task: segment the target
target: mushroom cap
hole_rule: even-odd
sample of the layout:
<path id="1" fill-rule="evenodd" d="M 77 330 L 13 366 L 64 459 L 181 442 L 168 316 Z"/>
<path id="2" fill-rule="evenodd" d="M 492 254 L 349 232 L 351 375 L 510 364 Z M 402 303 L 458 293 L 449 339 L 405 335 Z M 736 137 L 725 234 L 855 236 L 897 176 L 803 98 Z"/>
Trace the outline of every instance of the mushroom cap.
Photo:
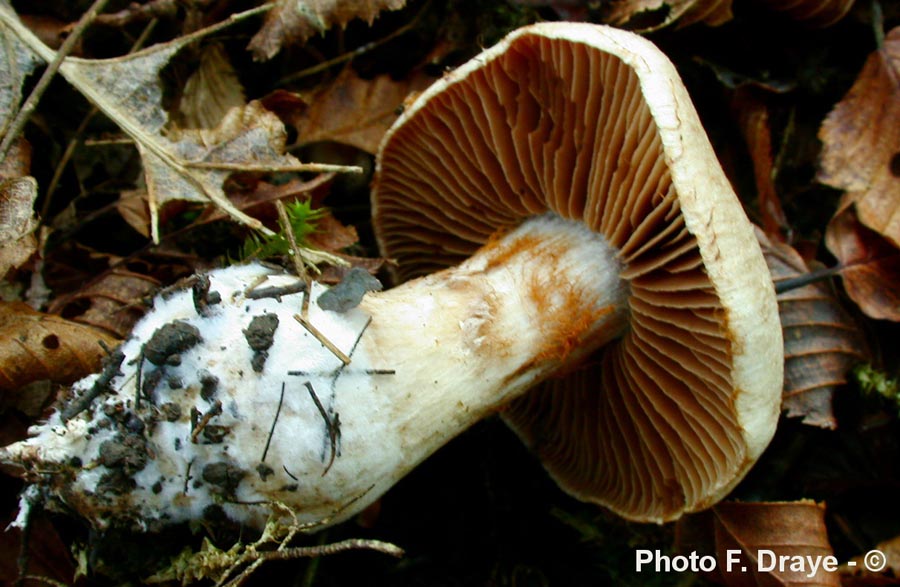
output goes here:
<path id="1" fill-rule="evenodd" d="M 687 93 L 672 64 L 652 43 L 632 33 L 591 24 L 543 23 L 521 28 L 426 89 L 386 134 L 378 156 L 373 193 L 374 226 L 384 255 L 397 259 L 396 277 L 402 281 L 459 263 L 498 232 L 546 211 L 581 221 L 605 237 L 616 250 L 629 288 L 627 329 L 620 336 L 561 377 L 549 380 L 512 403 L 502 416 L 541 460 L 560 486 L 579 499 L 600 504 L 631 520 L 663 522 L 714 504 L 736 485 L 770 442 L 778 419 L 784 367 L 781 332 L 771 279 L 747 217 L 721 169 Z"/>

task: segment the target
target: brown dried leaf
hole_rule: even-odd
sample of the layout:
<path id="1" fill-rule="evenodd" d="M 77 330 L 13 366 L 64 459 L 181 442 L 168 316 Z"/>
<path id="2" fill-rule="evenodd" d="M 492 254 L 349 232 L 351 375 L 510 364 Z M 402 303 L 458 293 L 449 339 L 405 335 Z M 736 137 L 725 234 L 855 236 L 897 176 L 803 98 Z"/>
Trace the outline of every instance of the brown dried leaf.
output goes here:
<path id="1" fill-rule="evenodd" d="M 308 38 L 323 33 L 335 25 L 343 27 L 352 20 L 359 18 L 367 22 L 371 25 L 380 12 L 397 10 L 405 6 L 407 0 L 367 0 L 363 2 L 352 0 L 270 0 L 274 6 L 267 14 L 263 26 L 252 39 L 248 47 L 259 61 L 271 59 L 286 45 L 305 43 Z"/>
<path id="2" fill-rule="evenodd" d="M 125 190 L 120 193 L 118 201 L 116 203 L 116 209 L 125 222 L 143 236 L 147 238 L 151 237 L 151 218 L 149 206 L 149 196 L 145 190 L 141 189 L 134 190 Z"/>
<path id="3" fill-rule="evenodd" d="M 238 209 L 246 211 L 252 210 L 255 215 L 264 220 L 266 211 L 275 223 L 275 214 L 273 205 L 265 206 L 276 201 L 304 200 L 309 199 L 319 203 L 328 194 L 333 174 L 321 174 L 307 181 L 294 178 L 285 183 L 276 185 L 263 181 L 257 181 L 253 182 L 243 190 L 236 191 L 232 198 L 233 203 Z M 194 225 L 199 225 L 225 219 L 226 215 L 218 209 L 208 208 L 199 216 Z"/>
<path id="4" fill-rule="evenodd" d="M 298 163 L 293 157 L 272 151 L 273 146 L 283 143 L 283 129 L 274 129 L 271 118 L 249 126 L 253 129 L 240 138 L 234 136 L 224 152 L 219 144 L 193 144 L 189 141 L 174 142 L 162 134 L 169 118 L 162 106 L 162 90 L 159 84 L 159 74 L 176 52 L 199 38 L 255 12 L 247 11 L 206 29 L 119 58 L 96 60 L 65 58 L 59 69 L 60 74 L 74 87 L 125 132 L 135 143 L 143 159 L 151 201 L 154 241 L 158 241 L 157 215 L 159 207 L 169 200 L 185 200 L 215 204 L 236 220 L 262 232 L 268 232 L 262 224 L 234 207 L 225 195 L 222 183 L 239 165 L 295 168 Z M 57 55 L 42 43 L 18 18 L 8 5 L 0 4 L 0 32 L 17 51 L 13 56 L 18 58 L 20 53 L 49 62 Z M 7 98 L 2 93 L 3 71 L 0 65 L 0 107 Z M 12 67 L 6 62 L 5 67 L 16 72 L 25 70 L 23 66 Z M 219 168 L 197 167 L 201 164 L 215 163 Z M 221 164 L 231 165 L 232 169 L 222 169 Z M 266 131 L 276 132 L 276 136 L 267 136 Z M 17 85 L 6 83 L 15 91 Z"/>
<path id="5" fill-rule="evenodd" d="M 179 123 L 182 128 L 213 128 L 220 124 L 231 109 L 241 107 L 246 103 L 243 87 L 221 44 L 209 44 L 204 47 L 197 70 L 187 79 L 179 105 L 180 118 Z"/>
<path id="6" fill-rule="evenodd" d="M 64 315 L 74 322 L 92 327 L 106 332 L 117 338 L 125 338 L 133 326 L 143 315 L 146 309 L 144 301 L 150 298 L 160 287 L 160 282 L 152 277 L 118 267 L 102 273 L 97 279 L 78 291 L 55 298 L 48 309 L 51 313 Z"/>
<path id="7" fill-rule="evenodd" d="M 72 322 L 58 316 L 36 312 L 22 302 L 0 302 L 0 391 L 9 392 L 37 380 L 46 379 L 62 383 L 70 383 L 98 369 L 102 358 L 106 353 L 101 346 L 101 342 L 111 348 L 117 345 L 116 339 L 93 328 Z"/>
<path id="8" fill-rule="evenodd" d="M 820 567 L 812 577 L 806 576 L 812 569 L 806 557 L 818 557 L 833 556 L 824 521 L 825 507 L 807 499 L 799 502 L 755 503 L 723 502 L 706 511 L 682 518 L 676 526 L 676 546 L 680 552 L 695 552 L 699 555 L 713 555 L 719 560 L 710 578 L 729 587 L 750 587 L 805 586 L 838 587 L 840 583 L 838 572 L 828 572 Z M 769 572 L 769 551 L 777 557 L 786 555 L 788 563 L 781 571 L 777 566 Z M 729 550 L 733 561 L 737 558 L 737 562 L 729 566 Z"/>
<path id="9" fill-rule="evenodd" d="M 40 60 L 19 37 L 0 26 L 0 138 L 4 135 L 17 112 L 22 95 L 22 85 L 25 79 L 40 62 Z"/>
<path id="10" fill-rule="evenodd" d="M 774 181 L 774 162 L 768 105 L 760 96 L 757 87 L 741 86 L 735 90 L 731 104 L 732 109 L 737 115 L 739 124 L 753 164 L 758 204 L 763 229 L 767 235 L 783 236 L 789 228 Z"/>
<path id="11" fill-rule="evenodd" d="M 841 274 L 846 292 L 865 314 L 873 318 L 900 321 L 900 250 L 886 238 L 863 225 L 858 218 L 849 193 L 842 201 L 838 211 L 829 223 L 825 237 L 826 245 L 843 267 Z"/>
<path id="12" fill-rule="evenodd" d="M 275 169 L 289 169 L 300 164 L 293 156 L 284 153 L 286 135 L 283 125 L 277 116 L 263 108 L 259 101 L 252 101 L 243 107 L 231 109 L 218 126 L 212 129 L 186 129 L 173 134 L 173 140 L 166 139 L 165 151 L 162 156 L 141 148 L 149 197 L 154 241 L 158 241 L 157 222 L 159 211 L 166 203 L 176 201 L 213 202 L 231 217 L 240 220 L 252 228 L 265 231 L 263 225 L 240 210 L 225 195 L 223 184 L 235 171 L 260 167 Z"/>
<path id="13" fill-rule="evenodd" d="M 835 24 L 845 16 L 854 4 L 855 0 L 758 0 L 763 4 L 773 10 L 786 13 L 792 19 L 803 22 L 806 26 L 823 28 Z"/>
<path id="14" fill-rule="evenodd" d="M 18 557 L 23 536 L 21 531 L 14 527 L 0 533 L 0 585 L 21 585 L 21 587 L 44 587 L 49 584 L 74 585 L 75 563 L 69 549 L 50 522 L 43 516 L 35 516 L 32 521 L 29 532 L 27 555 L 28 564 L 26 575 L 33 578 L 18 583 Z M 16 517 L 12 514 L 6 514 L 1 526 L 6 529 Z M 40 580 L 48 578 L 51 582 Z"/>
<path id="15" fill-rule="evenodd" d="M 355 227 L 344 225 L 331 214 L 330 211 L 325 211 L 324 215 L 316 221 L 316 230 L 307 236 L 307 244 L 312 247 L 334 253 L 358 243 L 359 238 Z"/>
<path id="16" fill-rule="evenodd" d="M 385 74 L 370 80 L 363 80 L 350 68 L 345 68 L 334 81 L 307 97 L 283 91 L 275 92 L 263 100 L 268 108 L 279 114 L 282 120 L 297 130 L 299 144 L 306 144 L 324 141 L 331 141 L 348 145 L 373 154 L 377 151 L 383 136 L 398 115 L 398 111 L 411 94 L 422 91 L 435 80 L 423 74 L 414 74 L 401 81 L 395 81 Z"/>
<path id="17" fill-rule="evenodd" d="M 732 19 L 731 0 L 614 0 L 609 5 L 608 11 L 604 15 L 604 21 L 615 26 L 624 26 L 636 31 L 645 32 L 659 29 L 677 22 L 680 27 L 699 22 L 703 22 L 711 26 L 718 26 Z"/>
<path id="18" fill-rule="evenodd" d="M 840 304 L 828 283 L 821 281 L 783 292 L 777 296 L 785 346 L 785 378 L 782 407 L 789 417 L 802 417 L 805 424 L 830 429 L 837 427 L 832 404 L 834 394 L 838 386 L 847 382 L 846 375 L 853 366 L 865 358 L 866 354 L 864 339 L 856 323 Z M 799 254 L 786 244 L 772 242 L 760 231 L 756 233 L 775 285 L 808 274 L 809 268 Z"/>
<path id="19" fill-rule="evenodd" d="M 820 182 L 845 191 L 855 204 L 859 220 L 867 227 L 881 234 L 900 248 L 900 124 L 896 124 L 900 117 L 900 26 L 888 33 L 882 48 L 870 55 L 858 78 L 845 97 L 828 115 L 819 132 L 823 147 L 818 178 Z"/>
<path id="20" fill-rule="evenodd" d="M 37 184 L 33 177 L 19 177 L 0 182 L 0 280 L 12 269 L 17 268 L 26 262 L 37 249 L 37 242 L 33 233 L 38 224 L 33 213 L 33 207 L 37 194 Z"/>

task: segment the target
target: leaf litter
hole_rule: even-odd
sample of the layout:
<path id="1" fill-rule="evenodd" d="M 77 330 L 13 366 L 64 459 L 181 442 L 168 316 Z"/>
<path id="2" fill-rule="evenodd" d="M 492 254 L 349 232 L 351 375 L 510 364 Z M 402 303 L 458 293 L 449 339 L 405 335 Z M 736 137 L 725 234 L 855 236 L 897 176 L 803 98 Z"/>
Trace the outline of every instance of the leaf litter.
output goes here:
<path id="1" fill-rule="evenodd" d="M 331 173 L 309 179 L 293 176 L 285 183 L 273 171 L 295 169 L 298 161 L 285 150 L 309 142 L 341 142 L 372 154 L 406 92 L 430 81 L 415 68 L 404 77 L 362 74 L 350 66 L 331 77 L 326 73 L 318 84 L 299 90 L 280 89 L 258 101 L 246 100 L 238 83 L 226 73 L 205 78 L 204 58 L 223 72 L 231 65 L 208 44 L 195 75 L 195 89 L 184 88 L 180 106 L 170 119 L 162 107 L 159 74 L 188 42 L 181 38 L 124 58 L 91 61 L 66 58 L 60 71 L 81 93 L 102 103 L 104 113 L 128 135 L 140 152 L 147 175 L 145 194 L 133 198 L 130 223 L 166 246 L 173 244 L 159 229 L 161 207 L 180 200 L 208 204 L 189 230 L 210 226 L 213 220 L 228 218 L 256 227 L 234 213 L 234 209 L 252 220 L 267 220 L 262 203 L 312 197 L 317 207 L 334 182 Z M 823 155 L 820 180 L 849 193 L 839 205 L 826 239 L 813 234 L 808 242 L 795 241 L 793 209 L 779 210 L 781 169 L 772 161 L 774 146 L 768 125 L 777 114 L 778 101 L 798 100 L 795 86 L 786 89 L 777 99 L 739 104 L 735 116 L 742 117 L 753 165 L 752 177 L 763 196 L 760 206 L 772 243 L 767 255 L 774 280 L 781 282 L 817 272 L 810 245 L 826 242 L 839 261 L 846 291 L 870 316 L 900 321 L 896 314 L 898 277 L 890 207 L 884 207 L 883 189 L 876 200 L 860 183 L 833 181 L 840 173 L 865 171 L 873 162 L 882 165 L 863 184 L 894 186 L 894 160 L 878 150 L 891 129 L 870 116 L 896 107 L 897 94 L 884 91 L 886 64 L 892 63 L 896 32 L 886 35 L 886 46 L 872 54 L 880 68 L 860 73 L 860 83 L 866 84 L 835 118 L 852 131 L 838 137 L 822 135 L 827 151 L 836 149 L 852 159 L 834 165 L 831 155 Z M 789 435 L 853 433 L 853 424 L 835 403 L 853 402 L 854 381 L 847 385 L 847 369 L 863 357 L 873 362 L 875 375 L 897 376 L 888 356 L 868 356 L 865 338 L 872 338 L 871 321 L 854 314 L 833 284 L 817 283 L 790 290 L 780 296 L 781 314 L 786 334 L 787 379 L 784 402 L 788 415 L 801 418 L 807 427 L 786 427 Z M 856 553 L 879 543 L 860 539 L 849 549 L 844 535 L 854 531 L 844 519 L 829 531 L 820 521 L 827 516 L 830 524 L 842 514 L 837 499 L 828 506 L 806 502 L 724 503 L 712 510 L 714 523 L 705 525 L 705 539 L 721 549 L 734 542 L 737 548 L 767 548 L 787 553 L 831 554 L 828 536 L 837 537 L 835 551 Z M 108 256 L 106 275 L 71 293 L 56 292 L 49 309 L 54 313 L 89 302 L 90 310 L 73 318 L 117 337 L 126 334 L 143 298 L 162 282 L 149 278 L 150 270 L 132 270 L 126 259 Z M 441 519 L 423 523 L 443 524 L 447 534 L 480 545 L 474 533 L 506 536 L 511 547 L 510 561 L 491 561 L 494 582 L 523 581 L 522 564 L 535 550 L 518 548 L 508 535 L 518 533 L 558 556 L 548 538 L 536 538 L 525 529 L 531 525 L 565 541 L 553 528 L 540 525 L 540 500 L 496 475 L 490 479 L 491 491 L 510 498 L 501 507 L 493 500 L 490 521 L 455 534 L 453 520 Z M 322 50 L 321 35 L 333 27 L 343 28 L 357 18 L 368 23 L 391 8 L 384 2 L 344 10 L 342 2 L 295 3 L 271 2 L 268 20 L 283 16 L 310 18 L 300 29 L 278 29 L 279 23 L 264 25 L 257 36 L 257 59 L 283 57 L 282 48 L 308 45 L 311 52 Z M 53 58 L 53 53 L 30 46 L 23 28 L 7 22 L 10 14 L 2 7 L 0 30 L 7 52 L 0 73 L 0 93 L 7 125 L 21 100 L 22 82 L 37 65 Z M 727 6 L 729 2 L 663 2 L 647 0 L 616 3 L 625 18 L 638 27 L 645 16 L 662 17 L 651 28 L 701 21 L 716 23 L 716 5 Z M 27 197 L 8 198 L 15 221 L 1 224 L 0 235 L 22 244 L 21 258 L 44 254 L 32 228 L 42 221 L 29 210 L 34 194 L 25 189 Z M 335 253 L 357 242 L 356 228 L 327 213 L 309 240 L 321 249 Z M 123 26 L 155 16 L 172 19 L 177 16 L 173 1 L 155 0 L 102 17 L 105 26 Z M 833 577 L 793 583 L 788 575 L 717 577 L 725 585 L 788 584 L 833 584 Z M 542 4 L 553 10 L 570 7 L 584 18 L 598 16 L 590 2 L 521 2 L 528 5 Z M 787 14 L 801 19 L 805 7 L 817 5 L 844 16 L 848 2 L 808 0 Z M 466 46 L 450 19 L 443 19 L 440 37 L 454 39 L 454 51 Z M 241 555 L 225 558 L 218 571 L 228 568 L 245 578 L 241 565 L 257 563 Z M 489 460 L 481 438 L 474 442 L 484 468 L 502 468 L 507 464 Z M 28 166 L 9 175 L 17 189 L 30 183 Z M 376 529 L 396 518 L 398 503 L 385 503 L 388 522 L 375 520 Z M 433 49 L 432 72 L 450 53 Z M 854 577 L 853 585 L 869 585 L 883 577 Z M 223 551 L 215 545 L 192 553 L 219 556 Z M 533 563 L 535 581 L 547 582 L 539 563 Z M 749 479 L 750 488 L 740 495 L 769 496 L 753 492 L 759 482 Z M 85 326 L 70 320 L 53 327 L 63 332 L 67 326 Z M 357 258 L 372 272 L 378 269 L 371 259 Z M 298 137 L 286 146 L 285 125 Z M 337 283 L 348 271 L 329 268 Z M 393 576 L 401 582 L 410 572 L 396 569 Z M 85 330 L 81 342 L 86 344 L 96 330 Z M 862 281 L 847 278 L 853 272 L 870 277 Z M 578 554 L 599 557 L 579 544 Z M 781 453 L 769 458 L 797 464 Z M 869 312 L 866 301 L 880 308 L 881 314 Z M 538 491 L 543 498 L 556 500 L 556 494 Z M 8 265 L 33 270 L 18 260 Z M 131 79 L 126 85 L 116 86 L 123 75 Z M 873 126 L 885 132 L 875 134 L 864 132 Z M 561 584 L 584 584 L 576 580 L 557 580 Z M 33 375 L 41 375 L 42 365 L 36 362 Z M 679 40 L 680 29 L 666 33 Z M 446 503 L 450 516 L 460 511 Z M 204 98 L 226 97 L 220 104 Z M 850 138 L 859 142 L 858 156 Z M 881 447 L 889 455 L 896 455 L 888 446 Z M 515 572 L 502 565 L 518 564 Z M 184 191 L 173 196 L 167 188 Z M 34 344 L 40 332 L 28 338 Z M 556 568 L 546 561 L 542 569 Z"/>

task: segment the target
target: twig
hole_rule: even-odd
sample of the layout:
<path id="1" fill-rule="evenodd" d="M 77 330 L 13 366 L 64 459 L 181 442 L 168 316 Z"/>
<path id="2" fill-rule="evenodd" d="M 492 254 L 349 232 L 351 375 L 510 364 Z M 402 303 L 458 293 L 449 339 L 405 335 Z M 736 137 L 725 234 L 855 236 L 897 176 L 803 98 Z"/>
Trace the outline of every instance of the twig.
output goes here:
<path id="1" fill-rule="evenodd" d="M 824 280 L 839 274 L 846 268 L 841 264 L 836 266 L 817 270 L 775 282 L 774 287 L 777 295 Z"/>
<path id="2" fill-rule="evenodd" d="M 89 407 L 92 402 L 103 393 L 109 391 L 110 385 L 113 379 L 121 373 L 119 368 L 124 359 L 124 354 L 118 349 L 103 359 L 103 369 L 91 388 L 81 396 L 69 403 L 61 412 L 61 420 L 65 423 Z"/>
<path id="3" fill-rule="evenodd" d="M 191 436 L 191 440 L 192 444 L 196 444 L 200 433 L 206 426 L 212 418 L 222 413 L 222 405 L 220 401 L 216 400 L 215 404 L 208 410 L 204 414 L 192 431 Z"/>
<path id="4" fill-rule="evenodd" d="M 248 299 L 255 299 L 274 298 L 280 301 L 281 297 L 306 292 L 308 288 L 306 282 L 301 280 L 293 284 L 282 286 L 272 286 L 261 288 L 255 288 L 246 292 L 245 297 Z"/>
<path id="5" fill-rule="evenodd" d="M 311 163 L 300 163 L 293 165 L 275 165 L 200 161 L 184 162 L 185 167 L 201 169 L 252 172 L 266 172 L 270 173 L 283 172 L 345 173 L 360 174 L 364 173 L 364 169 L 359 166 L 350 166 L 333 164 Z"/>
<path id="6" fill-rule="evenodd" d="M 351 359 L 336 346 L 307 319 L 299 314 L 295 314 L 294 318 L 302 325 L 345 365 L 349 365 L 351 363 Z"/>
<path id="7" fill-rule="evenodd" d="M 275 205 L 282 231 L 286 236 L 289 243 L 292 263 L 297 274 L 306 285 L 308 291 L 310 284 L 310 279 L 299 253 L 299 248 L 293 228 L 285 206 L 281 200 L 276 200 Z"/>
<path id="8" fill-rule="evenodd" d="M 97 19 L 97 24 L 118 28 L 122 28 L 133 22 L 140 20 L 158 19 L 160 17 L 171 18 L 177 15 L 178 4 L 177 0 L 153 0 L 143 5 L 133 2 L 127 8 L 114 13 L 99 15 Z"/>
<path id="9" fill-rule="evenodd" d="M 280 397 L 275 414 L 267 439 L 262 456 L 260 460 L 264 464 L 270 445 L 283 403 L 285 392 L 285 382 L 282 382 Z"/>
<path id="10" fill-rule="evenodd" d="M 11 146 L 21 133 L 25 125 L 37 106 L 40 99 L 65 59 L 70 53 L 87 28 L 106 5 L 109 0 L 95 0 L 91 7 L 82 16 L 78 23 L 60 47 L 30 94 L 16 115 L 0 144 L 0 163 L 5 159 Z"/>
<path id="11" fill-rule="evenodd" d="M 271 551 L 259 553 L 260 557 L 266 561 L 277 560 L 286 560 L 303 557 L 313 557 L 326 556 L 348 551 L 361 549 L 372 550 L 391 556 L 401 558 L 405 553 L 403 549 L 391 543 L 372 539 L 349 539 L 329 544 L 303 547 L 294 547 L 276 551 Z"/>
<path id="12" fill-rule="evenodd" d="M 327 473 L 333 464 L 336 457 L 337 449 L 337 443 L 340 433 L 338 417 L 333 420 L 329 417 L 327 412 L 315 392 L 310 381 L 305 381 L 304 385 L 326 424 L 326 429 L 328 433 L 330 442 L 330 458 L 322 474 L 323 478 Z"/>

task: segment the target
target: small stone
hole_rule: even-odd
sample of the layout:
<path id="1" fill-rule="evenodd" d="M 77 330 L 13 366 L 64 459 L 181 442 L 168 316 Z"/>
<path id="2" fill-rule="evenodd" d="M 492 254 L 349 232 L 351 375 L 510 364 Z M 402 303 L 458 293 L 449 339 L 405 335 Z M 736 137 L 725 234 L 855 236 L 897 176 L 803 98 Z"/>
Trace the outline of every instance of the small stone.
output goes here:
<path id="1" fill-rule="evenodd" d="M 346 273 L 340 283 L 332 287 L 318 297 L 317 304 L 324 310 L 343 313 L 359 305 L 366 293 L 370 291 L 380 291 L 383 287 L 381 283 L 365 269 L 358 267 L 353 267 Z"/>

